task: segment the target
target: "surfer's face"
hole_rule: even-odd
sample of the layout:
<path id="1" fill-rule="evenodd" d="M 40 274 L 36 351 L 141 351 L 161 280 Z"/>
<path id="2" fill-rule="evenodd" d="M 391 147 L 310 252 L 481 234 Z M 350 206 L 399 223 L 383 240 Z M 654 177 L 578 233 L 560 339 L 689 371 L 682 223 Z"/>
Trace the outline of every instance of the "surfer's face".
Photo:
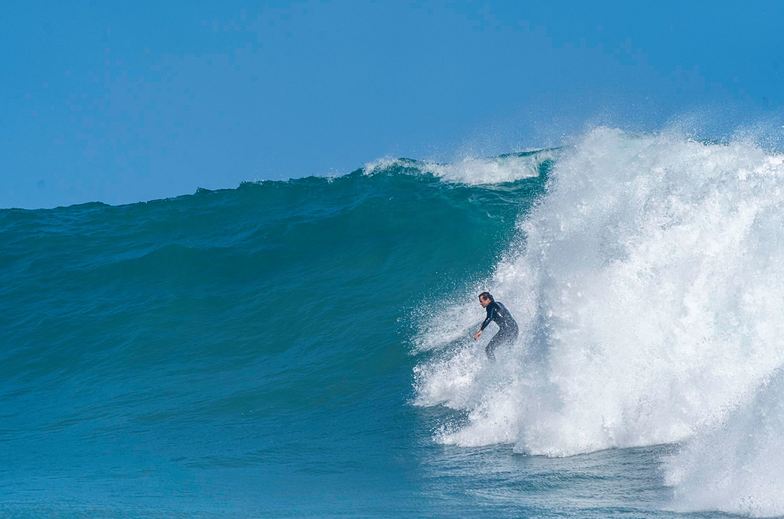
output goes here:
<path id="1" fill-rule="evenodd" d="M 491 302 L 489 298 L 487 298 L 479 297 L 480 304 L 483 308 L 488 306 L 490 303 Z"/>

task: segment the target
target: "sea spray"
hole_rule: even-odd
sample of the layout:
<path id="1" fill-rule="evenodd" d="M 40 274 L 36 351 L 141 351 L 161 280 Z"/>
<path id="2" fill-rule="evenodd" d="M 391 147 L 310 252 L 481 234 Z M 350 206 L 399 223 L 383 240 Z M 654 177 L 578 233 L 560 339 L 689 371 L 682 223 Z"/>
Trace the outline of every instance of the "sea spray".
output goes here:
<path id="1" fill-rule="evenodd" d="M 547 190 L 533 210 L 519 222 L 523 243 L 505 257 L 486 281 L 470 287 L 461 303 L 456 297 L 424 327 L 415 341 L 419 349 L 438 352 L 424 358 L 415 369 L 416 404 L 424 406 L 442 404 L 464 412 L 468 423 L 442 429 L 436 438 L 443 443 L 476 446 L 508 441 L 520 452 L 561 456 L 612 448 L 683 441 L 724 420 L 728 412 L 750 400 L 763 380 L 784 362 L 779 337 L 784 336 L 780 294 L 784 293 L 784 240 L 779 237 L 784 224 L 784 159 L 746 142 L 706 144 L 672 133 L 632 136 L 616 129 L 596 128 L 563 153 L 552 171 Z M 499 355 L 499 364 L 486 364 L 470 342 L 454 343 L 456 329 L 468 327 L 482 315 L 474 294 L 485 287 L 507 304 L 521 325 L 520 341 Z"/>
<path id="2" fill-rule="evenodd" d="M 784 515 L 784 478 L 782 474 L 784 461 L 784 372 L 779 370 L 768 380 L 764 380 L 757 389 L 754 397 L 740 406 L 724 423 L 700 434 L 692 440 L 678 453 L 667 460 L 667 482 L 674 487 L 674 507 L 682 511 L 717 510 L 760 517 Z"/>

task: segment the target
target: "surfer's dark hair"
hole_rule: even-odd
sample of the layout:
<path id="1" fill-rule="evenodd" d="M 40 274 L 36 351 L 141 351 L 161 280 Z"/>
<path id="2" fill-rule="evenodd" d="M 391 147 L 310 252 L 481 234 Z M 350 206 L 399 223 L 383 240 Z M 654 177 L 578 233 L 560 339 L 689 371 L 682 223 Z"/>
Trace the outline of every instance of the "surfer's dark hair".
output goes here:
<path id="1" fill-rule="evenodd" d="M 480 299 L 488 299 L 492 302 L 494 302 L 494 298 L 493 297 L 490 293 L 485 291 L 485 292 L 480 293 L 479 296 Z"/>

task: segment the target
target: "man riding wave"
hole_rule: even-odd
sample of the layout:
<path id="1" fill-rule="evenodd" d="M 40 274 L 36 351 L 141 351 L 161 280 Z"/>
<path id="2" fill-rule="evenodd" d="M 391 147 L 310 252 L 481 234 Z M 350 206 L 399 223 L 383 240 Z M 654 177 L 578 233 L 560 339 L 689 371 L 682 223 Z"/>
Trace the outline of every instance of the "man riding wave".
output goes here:
<path id="1" fill-rule="evenodd" d="M 492 320 L 499 326 L 499 331 L 491 339 L 485 349 L 487 356 L 490 360 L 495 360 L 494 351 L 501 344 L 514 342 L 518 335 L 518 325 L 507 309 L 502 303 L 495 301 L 492 295 L 488 292 L 482 292 L 479 296 L 480 305 L 486 309 L 487 315 L 480 328 L 474 335 L 474 340 L 478 340 L 481 336 L 483 331 Z"/>

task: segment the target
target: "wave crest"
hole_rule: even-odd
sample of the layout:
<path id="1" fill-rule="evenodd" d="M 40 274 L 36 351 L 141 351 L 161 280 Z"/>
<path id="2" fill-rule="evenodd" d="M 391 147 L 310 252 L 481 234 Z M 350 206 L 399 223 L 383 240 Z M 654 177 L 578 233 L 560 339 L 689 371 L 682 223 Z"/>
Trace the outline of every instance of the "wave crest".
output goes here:
<path id="1" fill-rule="evenodd" d="M 501 155 L 490 158 L 467 157 L 451 163 L 442 163 L 401 158 L 400 159 L 384 158 L 366 164 L 363 168 L 364 173 L 370 175 L 390 171 L 399 171 L 431 174 L 446 181 L 471 185 L 485 185 L 514 182 L 518 180 L 535 177 L 541 174 L 543 165 L 550 163 L 557 158 L 560 150 L 552 149 Z"/>

